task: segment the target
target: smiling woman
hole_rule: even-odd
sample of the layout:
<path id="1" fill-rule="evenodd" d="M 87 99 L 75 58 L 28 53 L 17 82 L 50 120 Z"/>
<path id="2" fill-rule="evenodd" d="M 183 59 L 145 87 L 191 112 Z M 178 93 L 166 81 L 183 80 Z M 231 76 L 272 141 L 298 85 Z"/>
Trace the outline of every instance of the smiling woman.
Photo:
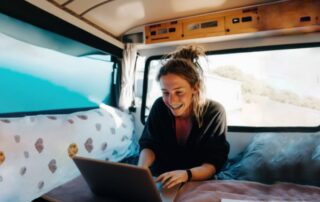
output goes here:
<path id="1" fill-rule="evenodd" d="M 171 54 L 169 60 L 161 67 L 157 77 L 159 81 L 163 94 L 162 98 L 158 98 L 153 105 L 142 135 L 140 141 L 141 152 L 140 154 L 139 165 L 146 168 L 150 167 L 154 175 L 158 176 L 157 181 L 162 181 L 164 188 L 170 188 L 182 183 L 193 180 L 206 180 L 211 178 L 220 171 L 227 159 L 229 151 L 229 145 L 225 137 L 227 129 L 225 111 L 221 104 L 211 100 L 206 100 L 203 95 L 204 91 L 202 75 L 202 70 L 198 63 L 199 56 L 203 55 L 203 51 L 198 47 L 192 46 L 187 46 Z"/>

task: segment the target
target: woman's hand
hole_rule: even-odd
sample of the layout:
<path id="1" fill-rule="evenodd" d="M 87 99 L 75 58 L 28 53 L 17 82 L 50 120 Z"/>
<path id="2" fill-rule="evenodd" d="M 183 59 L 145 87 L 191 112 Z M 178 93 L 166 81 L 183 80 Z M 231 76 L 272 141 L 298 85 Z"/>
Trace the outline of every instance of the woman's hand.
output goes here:
<path id="1" fill-rule="evenodd" d="M 156 182 L 161 182 L 164 189 L 165 188 L 170 188 L 178 184 L 185 182 L 187 182 L 188 178 L 188 176 L 186 170 L 174 170 L 176 171 L 172 171 L 161 174 L 156 180 Z"/>
<path id="2" fill-rule="evenodd" d="M 183 183 L 188 181 L 188 175 L 186 170 L 174 170 L 176 171 L 172 171 L 161 174 L 156 180 L 156 182 L 161 182 L 164 188 L 170 188 L 178 184 Z M 216 172 L 216 170 L 215 166 L 209 163 L 205 163 L 200 166 L 191 168 L 190 169 L 191 173 L 192 171 L 192 181 L 207 180 L 211 178 Z"/>

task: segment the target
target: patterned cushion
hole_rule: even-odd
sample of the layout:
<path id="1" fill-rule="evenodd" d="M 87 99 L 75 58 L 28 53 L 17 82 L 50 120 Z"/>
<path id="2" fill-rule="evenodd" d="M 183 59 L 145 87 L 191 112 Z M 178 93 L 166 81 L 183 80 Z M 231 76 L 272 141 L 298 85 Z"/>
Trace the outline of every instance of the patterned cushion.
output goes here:
<path id="1" fill-rule="evenodd" d="M 0 118 L 0 201 L 30 201 L 38 197 L 56 187 L 76 177 L 80 174 L 70 157 L 76 155 L 100 159 L 108 159 L 112 161 L 118 161 L 137 152 L 136 143 L 132 141 L 134 139 L 133 120 L 128 114 L 107 106 L 103 109 L 97 109 L 65 115 L 46 115 L 28 116 L 20 118 Z"/>

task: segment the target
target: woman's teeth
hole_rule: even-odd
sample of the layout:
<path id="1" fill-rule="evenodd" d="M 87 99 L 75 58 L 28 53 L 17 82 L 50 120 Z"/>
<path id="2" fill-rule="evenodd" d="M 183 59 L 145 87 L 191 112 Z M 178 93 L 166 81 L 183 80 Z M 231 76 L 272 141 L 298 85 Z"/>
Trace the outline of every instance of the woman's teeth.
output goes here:
<path id="1" fill-rule="evenodd" d="M 174 110 L 176 110 L 182 107 L 182 104 L 177 105 L 172 106 L 170 107 Z"/>

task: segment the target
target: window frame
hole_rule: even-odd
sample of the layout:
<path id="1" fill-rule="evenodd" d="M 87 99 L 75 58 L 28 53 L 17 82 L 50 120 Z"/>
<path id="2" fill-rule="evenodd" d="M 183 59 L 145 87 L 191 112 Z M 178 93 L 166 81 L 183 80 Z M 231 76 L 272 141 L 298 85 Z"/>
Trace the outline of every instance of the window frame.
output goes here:
<path id="1" fill-rule="evenodd" d="M 281 50 L 292 49 L 307 48 L 320 47 L 320 42 L 313 42 L 311 43 L 307 43 L 287 44 L 277 45 L 263 46 L 253 47 L 237 48 L 218 50 L 214 50 L 206 51 L 206 55 L 214 55 L 229 54 L 240 53 L 253 52 L 266 51 Z M 228 131 L 233 132 L 292 132 L 316 132 L 320 131 L 320 122 L 319 125 L 313 127 L 309 126 L 303 127 L 304 126 L 295 127 L 287 126 L 289 127 L 284 126 L 278 127 L 265 127 L 243 126 L 228 126 Z M 143 84 L 142 101 L 141 105 L 140 120 L 143 125 L 145 125 L 146 115 L 145 116 L 146 107 L 146 103 L 148 83 L 149 70 L 151 62 L 154 60 L 164 59 L 166 55 L 155 55 L 147 58 L 144 69 Z"/>

